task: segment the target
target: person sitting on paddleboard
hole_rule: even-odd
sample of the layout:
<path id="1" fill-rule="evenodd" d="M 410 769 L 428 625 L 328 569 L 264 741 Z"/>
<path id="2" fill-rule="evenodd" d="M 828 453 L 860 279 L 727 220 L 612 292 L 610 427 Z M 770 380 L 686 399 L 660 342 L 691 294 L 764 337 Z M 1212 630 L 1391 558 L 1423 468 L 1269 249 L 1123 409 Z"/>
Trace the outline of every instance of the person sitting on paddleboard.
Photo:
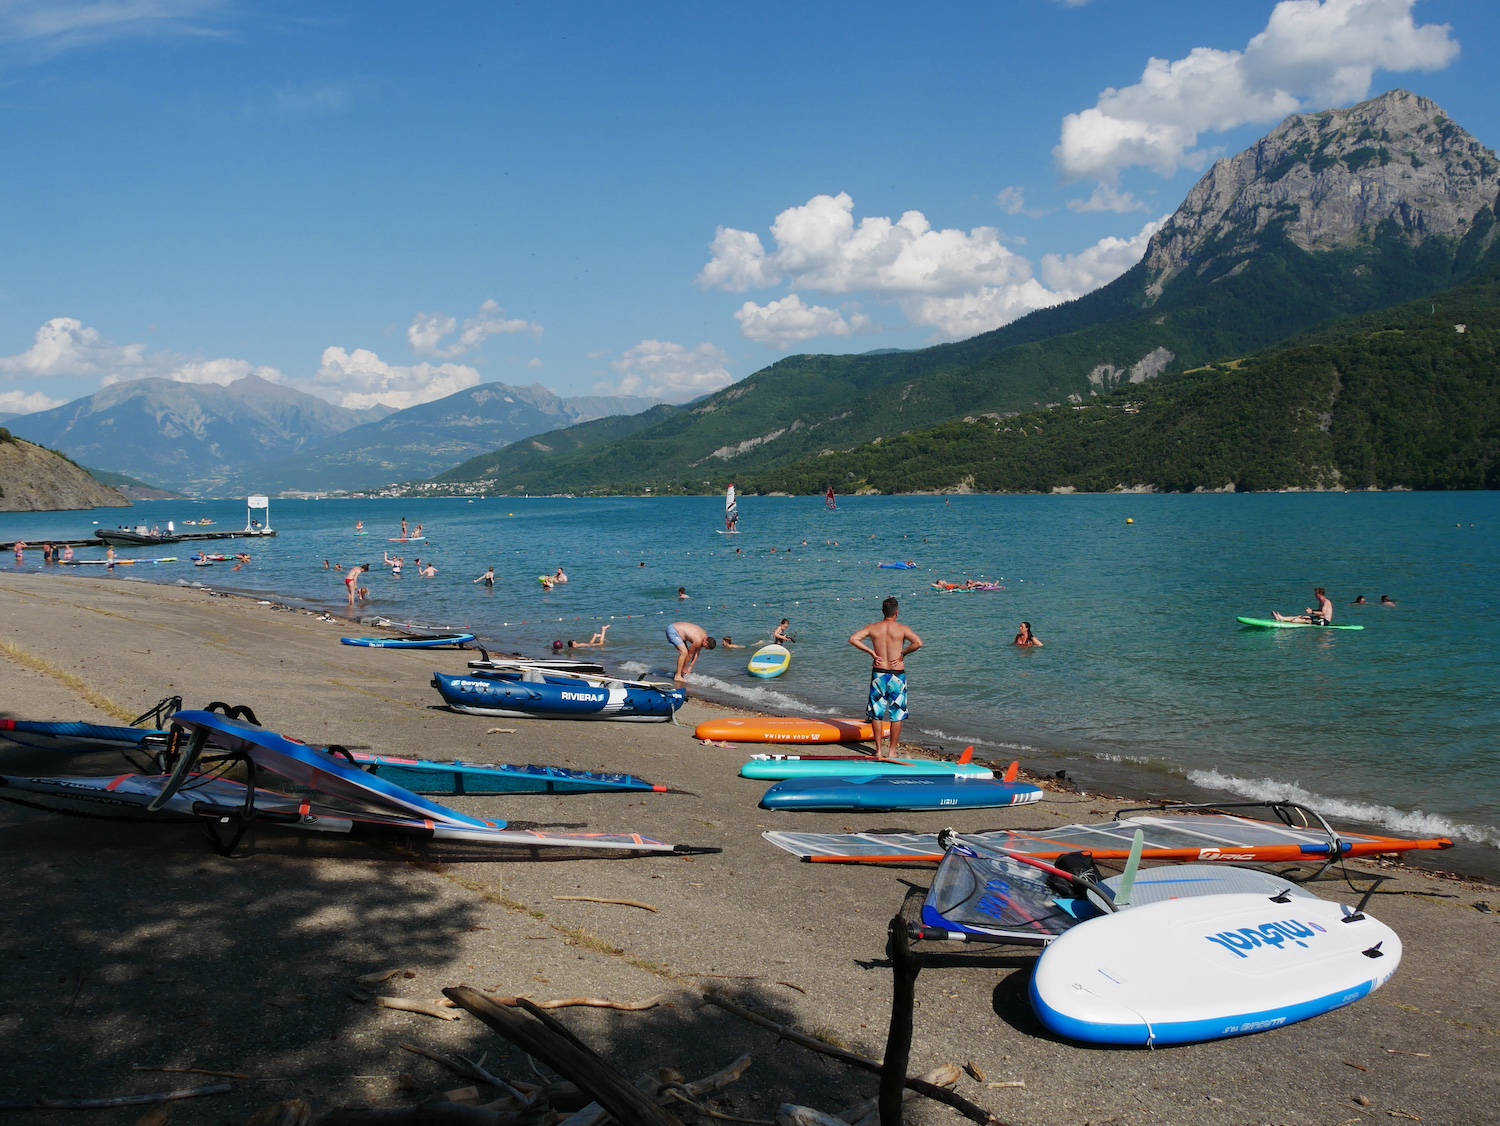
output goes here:
<path id="1" fill-rule="evenodd" d="M 1032 628 L 1029 622 L 1023 621 L 1020 625 L 1020 631 L 1015 638 L 1014 645 L 1022 647 L 1043 647 L 1043 643 L 1032 632 Z"/>
<path id="2" fill-rule="evenodd" d="M 785 645 L 790 643 L 794 643 L 794 638 L 791 637 L 789 631 L 789 619 L 783 618 L 780 624 L 773 633 L 772 641 L 777 644 Z"/>
<path id="3" fill-rule="evenodd" d="M 1334 608 L 1323 587 L 1317 587 L 1314 592 L 1318 605 L 1316 609 L 1308 607 L 1302 615 L 1286 617 L 1273 610 L 1273 617 L 1276 621 L 1324 626 L 1332 624 L 1334 617 Z"/>

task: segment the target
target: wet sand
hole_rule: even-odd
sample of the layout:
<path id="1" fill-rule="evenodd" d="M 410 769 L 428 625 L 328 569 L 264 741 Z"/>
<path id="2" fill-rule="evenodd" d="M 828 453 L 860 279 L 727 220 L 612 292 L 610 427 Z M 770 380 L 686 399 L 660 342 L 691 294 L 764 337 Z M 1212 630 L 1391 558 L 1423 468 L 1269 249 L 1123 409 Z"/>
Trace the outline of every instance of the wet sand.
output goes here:
<path id="1" fill-rule="evenodd" d="M 751 1051 L 756 1063 L 717 1108 L 764 1120 L 786 1099 L 833 1111 L 875 1092 L 873 1079 L 702 1005 L 701 988 L 717 988 L 785 1022 L 878 1058 L 888 1018 L 890 972 L 883 955 L 887 919 L 918 904 L 933 870 L 802 865 L 759 838 L 764 828 L 936 830 L 954 814 L 776 815 L 756 807 L 763 786 L 735 776 L 745 752 L 698 745 L 690 727 L 719 708 L 694 702 L 677 725 L 500 720 L 445 712 L 427 682 L 433 669 L 460 671 L 467 654 L 355 649 L 338 645 L 349 624 L 193 589 L 63 576 L 1 574 L 0 716 L 118 722 L 175 693 L 191 708 L 213 700 L 250 704 L 266 727 L 301 739 L 422 757 L 546 763 L 632 772 L 688 793 L 454 798 L 463 810 L 548 827 L 624 831 L 725 850 L 704 857 L 536 858 L 434 847 L 410 851 L 260 828 L 231 860 L 218 856 L 195 827 L 68 818 L 0 805 L 3 880 L 0 1099 L 117 1095 L 211 1082 L 207 1076 L 131 1070 L 138 1067 L 193 1067 L 252 1075 L 228 1095 L 174 1104 L 180 1124 L 239 1122 L 276 1099 L 301 1096 L 315 1105 L 395 1106 L 466 1084 L 399 1044 L 479 1056 L 499 1075 L 536 1079 L 525 1059 L 469 1016 L 454 1023 L 377 1008 L 349 997 L 355 976 L 395 968 L 405 973 L 370 992 L 430 1000 L 457 983 L 542 999 L 586 995 L 634 1002 L 665 993 L 666 1003 L 645 1013 L 568 1009 L 560 1018 L 630 1075 L 667 1064 L 694 1078 Z M 1351 875 L 1392 874 L 1369 909 L 1402 934 L 1406 957 L 1394 980 L 1364 1002 L 1322 1018 L 1251 1038 L 1151 1052 L 1080 1049 L 1044 1035 L 1024 997 L 1032 954 L 932 947 L 919 982 L 912 1070 L 973 1060 L 992 1082 L 1025 1081 L 1025 1088 L 993 1089 L 965 1077 L 959 1091 L 1014 1124 L 1492 1122 L 1500 1037 L 1500 919 L 1500 889 L 1351 861 Z M 1090 795 L 1052 791 L 1043 805 L 970 815 L 961 828 L 1038 827 L 1107 817 L 1118 804 Z M 4 773 L 68 771 L 38 753 L 0 749 Z M 958 1121 L 950 1111 L 919 1101 L 907 1105 L 913 1122 Z M 659 910 L 557 900 L 558 894 L 637 899 Z M 92 1120 L 135 1123 L 140 1109 L 65 1113 Z M 1325 898 L 1353 901 L 1342 881 L 1312 885 Z M 120 767 L 104 758 L 74 765 L 80 772 L 106 773 Z"/>

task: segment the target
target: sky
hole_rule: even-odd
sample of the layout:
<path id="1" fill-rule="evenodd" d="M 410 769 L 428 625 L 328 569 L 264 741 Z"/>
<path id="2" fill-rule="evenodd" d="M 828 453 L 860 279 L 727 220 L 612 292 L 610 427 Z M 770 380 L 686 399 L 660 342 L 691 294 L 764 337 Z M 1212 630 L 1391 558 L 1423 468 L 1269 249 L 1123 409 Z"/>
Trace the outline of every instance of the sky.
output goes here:
<path id="1" fill-rule="evenodd" d="M 1500 144 L 1500 108 L 1492 61 L 1500 41 L 1500 6 L 1487 0 L 998 0 L 917 6 L 885 2 L 517 3 L 254 2 L 250 0 L 0 0 L 0 413 L 43 410 L 122 381 L 151 376 L 221 384 L 253 373 L 351 407 L 416 405 L 482 382 L 541 383 L 564 395 L 627 394 L 680 402 L 720 388 L 788 355 L 916 348 L 975 335 L 1107 283 L 1142 257 L 1148 238 L 1215 158 L 1240 152 L 1289 114 L 1352 104 L 1396 87 L 1427 95 L 1490 148 Z"/>

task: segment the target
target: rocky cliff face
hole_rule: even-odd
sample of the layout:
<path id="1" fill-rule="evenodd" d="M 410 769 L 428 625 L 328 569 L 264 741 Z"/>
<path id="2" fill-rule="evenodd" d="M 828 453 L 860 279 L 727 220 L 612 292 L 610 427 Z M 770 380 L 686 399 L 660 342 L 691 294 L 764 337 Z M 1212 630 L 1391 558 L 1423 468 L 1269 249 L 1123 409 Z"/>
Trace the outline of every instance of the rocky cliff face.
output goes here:
<path id="1" fill-rule="evenodd" d="M 1367 245 L 1387 220 L 1413 243 L 1440 236 L 1458 241 L 1469 237 L 1494 238 L 1492 226 L 1500 194 L 1500 159 L 1450 119 L 1430 100 L 1399 89 L 1346 110 L 1292 116 L 1258 143 L 1233 158 L 1217 161 L 1151 242 L 1145 260 L 1149 272 L 1148 297 L 1158 298 L 1172 278 L 1189 269 L 1209 273 L 1216 262 L 1252 256 L 1273 229 L 1304 250 L 1321 251 Z"/>
<path id="2" fill-rule="evenodd" d="M 101 484 L 82 469 L 55 453 L 19 439 L 0 440 L 0 511 L 37 511 L 82 510 L 100 507 L 130 507 L 130 501 L 117 491 Z"/>

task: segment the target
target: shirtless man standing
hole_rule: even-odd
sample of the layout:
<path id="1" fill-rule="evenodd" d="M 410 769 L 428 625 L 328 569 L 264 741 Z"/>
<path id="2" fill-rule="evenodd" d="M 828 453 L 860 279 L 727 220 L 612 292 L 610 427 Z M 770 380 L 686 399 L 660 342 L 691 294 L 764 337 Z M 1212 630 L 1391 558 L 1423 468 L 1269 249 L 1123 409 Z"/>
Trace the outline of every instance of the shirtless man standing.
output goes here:
<path id="1" fill-rule="evenodd" d="M 899 606 L 897 598 L 889 597 L 882 604 L 883 620 L 868 626 L 851 636 L 849 643 L 873 659 L 867 714 L 872 723 L 877 758 L 894 758 L 899 745 L 902 726 L 908 714 L 905 658 L 922 647 L 923 642 L 915 632 L 897 621 Z M 882 735 L 890 753 L 882 752 Z"/>
<path id="2" fill-rule="evenodd" d="M 1304 614 L 1288 617 L 1273 611 L 1275 621 L 1316 625 L 1332 625 L 1334 617 L 1334 606 L 1321 586 L 1315 590 L 1315 599 L 1318 604 L 1316 609 L 1308 608 Z"/>
<path id="3" fill-rule="evenodd" d="M 717 642 L 701 627 L 691 622 L 674 622 L 666 628 L 665 635 L 670 644 L 679 651 L 674 680 L 682 683 L 692 671 L 702 650 L 716 648 Z"/>

